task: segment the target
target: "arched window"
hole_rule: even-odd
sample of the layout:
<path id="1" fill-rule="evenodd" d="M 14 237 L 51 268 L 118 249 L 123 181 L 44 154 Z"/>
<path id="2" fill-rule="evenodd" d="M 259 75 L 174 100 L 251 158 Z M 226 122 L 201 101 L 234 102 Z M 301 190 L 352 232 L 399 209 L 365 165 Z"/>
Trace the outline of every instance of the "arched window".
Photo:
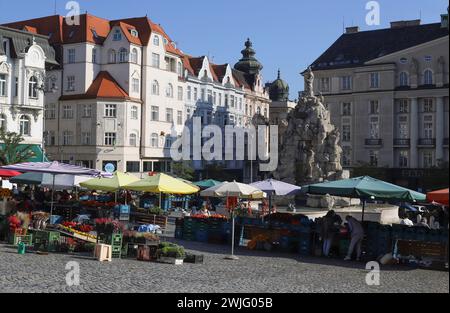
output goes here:
<path id="1" fill-rule="evenodd" d="M 29 81 L 29 98 L 33 98 L 36 99 L 37 97 L 37 78 L 33 76 L 32 76 Z"/>
<path id="2" fill-rule="evenodd" d="M 267 117 L 267 112 L 268 114 L 267 108 L 264 108 L 264 117 Z"/>
<path id="3" fill-rule="evenodd" d="M 108 62 L 111 63 L 116 63 L 116 53 L 114 49 L 110 49 L 108 52 Z"/>
<path id="4" fill-rule="evenodd" d="M 404 87 L 405 86 L 409 86 L 409 82 L 408 73 L 406 72 L 401 72 L 399 76 L 399 80 L 400 86 Z"/>
<path id="5" fill-rule="evenodd" d="M 261 109 L 258 105 L 257 110 L 256 114 L 257 113 L 259 115 L 261 115 Z"/>
<path id="6" fill-rule="evenodd" d="M 0 130 L 5 131 L 6 131 L 7 127 L 7 119 L 5 114 L 0 114 Z"/>
<path id="7" fill-rule="evenodd" d="M 178 62 L 177 68 L 177 72 L 179 76 L 182 76 L 183 74 L 183 67 L 181 62 Z"/>
<path id="8" fill-rule="evenodd" d="M 165 147 L 166 149 L 170 149 L 172 145 L 173 141 L 172 137 L 168 136 L 167 136 L 165 140 Z"/>
<path id="9" fill-rule="evenodd" d="M 173 98 L 173 93 L 174 93 L 173 89 L 173 85 L 169 83 L 166 89 L 166 96 L 170 98 Z"/>
<path id="10" fill-rule="evenodd" d="M 127 49 L 123 48 L 122 47 L 119 51 L 119 63 L 123 63 L 127 62 L 127 56 L 128 52 Z"/>
<path id="11" fill-rule="evenodd" d="M 159 46 L 160 44 L 160 40 L 158 36 L 156 34 L 153 38 L 153 43 L 155 46 Z"/>
<path id="12" fill-rule="evenodd" d="M 138 63 L 138 50 L 135 48 L 133 48 L 131 54 L 131 62 L 134 63 Z"/>
<path id="13" fill-rule="evenodd" d="M 155 95 L 159 95 L 159 85 L 158 81 L 154 80 L 152 84 L 152 94 Z"/>
<path id="14" fill-rule="evenodd" d="M 151 147 L 156 148 L 158 147 L 158 143 L 159 139 L 158 138 L 158 134 L 156 133 L 152 133 L 151 136 Z"/>
<path id="15" fill-rule="evenodd" d="M 131 109 L 131 119 L 137 120 L 138 118 L 138 107 L 136 106 L 132 106 Z"/>
<path id="16" fill-rule="evenodd" d="M 426 85 L 432 85 L 433 83 L 433 74 L 432 70 L 428 69 L 427 68 L 424 72 L 423 77 L 423 84 Z"/>
<path id="17" fill-rule="evenodd" d="M 137 135 L 135 133 L 131 133 L 129 139 L 129 144 L 130 146 L 135 147 L 137 146 Z"/>
<path id="18" fill-rule="evenodd" d="M 30 136 L 31 132 L 30 122 L 30 118 L 27 116 L 26 115 L 22 115 L 19 120 L 20 132 L 21 135 L 26 136 Z"/>

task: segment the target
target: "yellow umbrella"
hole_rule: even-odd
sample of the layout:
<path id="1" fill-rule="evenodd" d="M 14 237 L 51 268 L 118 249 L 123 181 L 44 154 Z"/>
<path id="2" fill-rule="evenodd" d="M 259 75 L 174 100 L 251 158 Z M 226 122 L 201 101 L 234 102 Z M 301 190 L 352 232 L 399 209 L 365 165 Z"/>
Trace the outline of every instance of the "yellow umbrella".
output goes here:
<path id="1" fill-rule="evenodd" d="M 174 177 L 161 173 L 154 176 L 151 176 L 145 179 L 124 186 L 124 189 L 135 191 L 170 194 L 187 195 L 196 193 L 201 189 Z"/>
<path id="2" fill-rule="evenodd" d="M 117 190 L 122 189 L 127 185 L 139 181 L 139 179 L 133 175 L 127 174 L 120 172 L 115 172 L 112 178 L 96 178 L 80 183 L 80 186 L 92 190 L 96 190 L 112 192 L 119 191 Z"/>

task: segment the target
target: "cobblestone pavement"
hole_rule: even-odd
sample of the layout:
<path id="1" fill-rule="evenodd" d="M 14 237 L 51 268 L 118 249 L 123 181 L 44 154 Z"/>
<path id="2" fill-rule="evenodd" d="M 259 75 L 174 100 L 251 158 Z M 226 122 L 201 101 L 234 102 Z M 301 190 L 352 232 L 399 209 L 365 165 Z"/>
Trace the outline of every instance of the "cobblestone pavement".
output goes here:
<path id="1" fill-rule="evenodd" d="M 266 292 L 443 292 L 449 293 L 449 275 L 445 272 L 420 270 L 403 267 L 384 268 L 381 273 L 381 286 L 375 287 L 366 285 L 365 281 L 366 271 L 363 264 L 316 258 L 303 258 L 290 254 L 274 254 L 262 252 L 253 252 L 238 249 L 239 261 L 229 261 L 222 259 L 229 251 L 229 247 L 179 241 L 191 252 L 200 253 L 205 256 L 204 264 L 186 264 L 179 266 L 155 263 L 140 262 L 135 260 L 115 260 L 111 263 L 101 263 L 82 256 L 57 254 L 42 256 L 31 253 L 24 255 L 17 254 L 16 250 L 6 245 L 0 245 L 0 292 L 45 292 L 54 293 L 67 292 L 71 293 L 86 292 L 127 292 L 131 293 L 150 292 L 233 292 L 261 293 Z M 80 286 L 67 287 L 65 280 L 66 273 L 65 266 L 68 261 L 77 261 L 80 265 Z"/>

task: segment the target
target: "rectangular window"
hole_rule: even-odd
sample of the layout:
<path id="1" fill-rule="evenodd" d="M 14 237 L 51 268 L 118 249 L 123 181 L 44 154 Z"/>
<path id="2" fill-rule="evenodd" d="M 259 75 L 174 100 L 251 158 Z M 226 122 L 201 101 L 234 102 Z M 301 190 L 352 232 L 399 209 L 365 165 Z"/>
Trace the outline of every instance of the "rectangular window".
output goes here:
<path id="1" fill-rule="evenodd" d="M 208 103 L 212 104 L 213 102 L 213 98 L 211 89 L 210 91 L 209 89 L 207 93 Z"/>
<path id="2" fill-rule="evenodd" d="M 379 104 L 378 100 L 371 100 L 370 103 L 370 114 L 375 115 L 375 114 L 379 114 Z"/>
<path id="3" fill-rule="evenodd" d="M 132 81 L 132 91 L 135 93 L 139 93 L 140 91 L 140 83 L 139 79 L 135 78 L 133 78 Z"/>
<path id="4" fill-rule="evenodd" d="M 140 162 L 138 161 L 127 161 L 126 164 L 126 172 L 131 173 L 139 173 L 140 171 Z"/>
<path id="5" fill-rule="evenodd" d="M 63 108 L 63 114 L 62 118 L 65 119 L 73 119 L 74 115 L 73 109 L 72 105 L 64 105 Z"/>
<path id="6" fill-rule="evenodd" d="M 213 94 L 213 104 L 216 105 L 217 103 L 217 94 L 215 91 Z"/>
<path id="7" fill-rule="evenodd" d="M 152 106 L 151 109 L 151 120 L 154 121 L 159 121 L 159 107 L 155 106 Z"/>
<path id="8" fill-rule="evenodd" d="M 225 94 L 225 104 L 224 102 L 225 106 L 226 107 L 228 108 L 229 106 L 228 95 Z"/>
<path id="9" fill-rule="evenodd" d="M 398 164 L 400 168 L 407 168 L 409 163 L 409 151 L 405 150 L 403 150 L 399 152 Z"/>
<path id="10" fill-rule="evenodd" d="M 352 77 L 350 76 L 345 76 L 341 77 L 341 89 L 344 90 L 351 90 L 352 88 Z"/>
<path id="11" fill-rule="evenodd" d="M 93 64 L 97 64 L 97 50 L 98 49 L 94 48 L 92 50 L 92 62 Z"/>
<path id="12" fill-rule="evenodd" d="M 399 139 L 408 139 L 409 137 L 409 129 L 408 120 L 407 116 L 400 116 L 398 119 L 398 131 Z"/>
<path id="13" fill-rule="evenodd" d="M 0 74 L 0 96 L 6 96 L 6 89 L 7 91 L 6 82 L 6 75 L 4 74 Z"/>
<path id="14" fill-rule="evenodd" d="M 409 104 L 408 99 L 400 99 L 399 102 L 398 112 L 401 113 L 409 113 Z"/>
<path id="15" fill-rule="evenodd" d="M 107 146 L 115 146 L 116 144 L 116 133 L 114 132 L 106 132 L 104 138 L 104 145 Z"/>
<path id="16" fill-rule="evenodd" d="M 347 147 L 343 147 L 343 157 L 342 155 L 343 166 L 351 166 L 352 164 L 352 152 L 351 147 L 345 146 Z"/>
<path id="17" fill-rule="evenodd" d="M 69 131 L 64 131 L 63 134 L 63 145 L 65 146 L 74 144 L 73 143 L 73 132 Z"/>
<path id="18" fill-rule="evenodd" d="M 379 88 L 379 73 L 370 73 L 370 88 Z"/>
<path id="19" fill-rule="evenodd" d="M 177 111 L 177 123 L 178 125 L 182 125 L 183 123 L 183 112 L 181 111 Z"/>
<path id="20" fill-rule="evenodd" d="M 18 97 L 19 89 L 19 78 L 17 77 L 15 77 L 15 91 L 14 96 L 17 97 Z"/>
<path id="21" fill-rule="evenodd" d="M 189 86 L 187 88 L 187 100 L 191 100 L 192 96 L 192 88 L 193 87 Z"/>
<path id="22" fill-rule="evenodd" d="M 352 107 L 351 103 L 342 103 L 342 115 L 345 116 L 351 116 L 352 114 Z"/>
<path id="23" fill-rule="evenodd" d="M 424 151 L 423 154 L 423 167 L 425 168 L 429 168 L 433 167 L 433 152 L 431 151 Z"/>
<path id="24" fill-rule="evenodd" d="M 201 101 L 205 102 L 206 101 L 205 96 L 205 89 L 201 89 Z"/>
<path id="25" fill-rule="evenodd" d="M 433 99 L 428 98 L 423 100 L 423 112 L 428 113 L 434 112 L 434 110 Z"/>
<path id="26" fill-rule="evenodd" d="M 219 101 L 218 105 L 221 106 L 222 104 L 222 95 L 223 94 L 219 93 Z"/>
<path id="27" fill-rule="evenodd" d="M 168 108 L 167 110 L 166 108 L 166 122 L 172 123 L 173 121 L 173 109 Z"/>
<path id="28" fill-rule="evenodd" d="M 231 94 L 230 100 L 230 104 L 233 109 L 235 106 L 235 97 L 232 95 Z"/>
<path id="29" fill-rule="evenodd" d="M 56 117 L 56 105 L 54 104 L 46 104 L 45 107 L 45 118 L 48 119 L 55 119 Z"/>
<path id="30" fill-rule="evenodd" d="M 83 116 L 84 118 L 88 118 L 92 117 L 92 105 L 90 104 L 84 104 L 83 107 Z"/>
<path id="31" fill-rule="evenodd" d="M 371 117 L 370 119 L 369 128 L 370 134 L 370 139 L 379 139 L 379 118 L 377 117 Z"/>
<path id="32" fill-rule="evenodd" d="M 89 132 L 82 132 L 81 135 L 81 144 L 84 145 L 90 145 L 91 143 L 91 133 Z"/>
<path id="33" fill-rule="evenodd" d="M 197 101 L 198 99 L 198 89 L 196 88 L 194 88 L 194 101 Z"/>
<path id="34" fill-rule="evenodd" d="M 75 89 L 75 76 L 68 76 L 67 79 L 67 91 L 74 91 Z"/>
<path id="35" fill-rule="evenodd" d="M 343 125 L 342 128 L 342 141 L 345 142 L 350 142 L 351 140 L 351 126 L 349 125 Z"/>
<path id="36" fill-rule="evenodd" d="M 75 63 L 75 49 L 71 48 L 73 49 L 68 49 L 68 63 Z"/>
<path id="37" fill-rule="evenodd" d="M 160 68 L 160 55 L 155 53 L 152 53 L 152 66 L 156 68 Z"/>
<path id="38" fill-rule="evenodd" d="M 325 78 L 321 78 L 319 82 L 320 82 L 320 91 L 323 92 L 329 92 L 330 90 L 330 78 L 326 77 Z"/>
<path id="39" fill-rule="evenodd" d="M 425 117 L 424 115 L 423 130 L 423 134 L 425 139 L 433 139 L 433 132 L 434 134 L 433 125 L 433 117 L 430 115 L 426 115 Z"/>
<path id="40" fill-rule="evenodd" d="M 370 166 L 374 166 L 374 167 L 378 166 L 379 160 L 379 151 L 377 151 L 371 150 L 369 153 L 369 162 Z"/>
<path id="41" fill-rule="evenodd" d="M 178 86 L 178 97 L 177 97 L 179 101 L 182 101 L 183 99 L 183 88 L 180 86 Z"/>
<path id="42" fill-rule="evenodd" d="M 105 107 L 105 117 L 114 118 L 118 117 L 117 116 L 117 106 L 114 104 L 106 104 Z"/>

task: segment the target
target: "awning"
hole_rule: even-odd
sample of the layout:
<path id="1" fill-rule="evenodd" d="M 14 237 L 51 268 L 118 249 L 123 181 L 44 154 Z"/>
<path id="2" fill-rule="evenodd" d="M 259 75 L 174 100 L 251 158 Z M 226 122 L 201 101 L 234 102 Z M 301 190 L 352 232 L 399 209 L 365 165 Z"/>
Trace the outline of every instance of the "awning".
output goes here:
<path id="1" fill-rule="evenodd" d="M 44 154 L 42 149 L 40 145 L 34 144 L 21 144 L 17 146 L 19 151 L 25 147 L 29 146 L 34 153 L 34 157 L 33 157 L 28 160 L 24 160 L 24 162 L 48 162 L 49 160 Z M 2 143 L 0 143 L 0 149 L 4 149 L 4 144 Z"/>

